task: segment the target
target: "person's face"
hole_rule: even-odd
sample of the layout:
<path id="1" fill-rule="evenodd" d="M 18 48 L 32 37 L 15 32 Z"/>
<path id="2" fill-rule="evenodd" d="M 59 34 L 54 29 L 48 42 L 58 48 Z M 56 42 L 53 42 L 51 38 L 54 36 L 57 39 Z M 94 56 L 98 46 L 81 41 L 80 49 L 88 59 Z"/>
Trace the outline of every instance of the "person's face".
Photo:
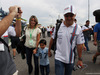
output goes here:
<path id="1" fill-rule="evenodd" d="M 40 43 L 40 47 L 43 49 L 44 49 L 46 45 L 42 43 Z"/>
<path id="2" fill-rule="evenodd" d="M 86 22 L 86 25 L 89 25 L 90 23 L 91 22 Z"/>
<path id="3" fill-rule="evenodd" d="M 32 18 L 31 21 L 30 25 L 31 23 L 31 26 L 35 26 L 36 23 L 34 18 Z"/>
<path id="4" fill-rule="evenodd" d="M 77 21 L 75 18 L 74 20 L 75 24 Z"/>
<path id="5" fill-rule="evenodd" d="M 73 24 L 75 17 L 75 15 L 71 13 L 68 13 L 64 15 L 66 24 L 71 25 Z"/>

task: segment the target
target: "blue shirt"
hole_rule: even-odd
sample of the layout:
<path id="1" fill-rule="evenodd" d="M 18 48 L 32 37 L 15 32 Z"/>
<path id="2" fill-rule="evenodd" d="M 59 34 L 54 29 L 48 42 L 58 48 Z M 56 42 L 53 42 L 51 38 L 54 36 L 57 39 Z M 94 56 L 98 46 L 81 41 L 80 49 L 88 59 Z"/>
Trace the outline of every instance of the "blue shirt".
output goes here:
<path id="1" fill-rule="evenodd" d="M 100 23 L 97 23 L 94 28 L 94 32 L 97 32 L 97 40 L 100 40 Z"/>
<path id="2" fill-rule="evenodd" d="M 34 55 L 39 56 L 40 60 L 40 65 L 41 65 L 45 66 L 49 64 L 48 52 L 48 48 L 46 47 L 43 49 L 39 48 L 37 52 L 38 53 Z"/>

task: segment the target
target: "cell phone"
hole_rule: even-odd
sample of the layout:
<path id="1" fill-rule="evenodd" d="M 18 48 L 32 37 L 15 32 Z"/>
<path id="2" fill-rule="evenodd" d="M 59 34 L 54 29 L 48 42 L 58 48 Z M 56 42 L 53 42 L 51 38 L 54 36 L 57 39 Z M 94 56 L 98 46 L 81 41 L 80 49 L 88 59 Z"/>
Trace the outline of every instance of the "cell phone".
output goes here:
<path id="1" fill-rule="evenodd" d="M 18 7 L 18 9 L 18 14 L 20 11 Z"/>

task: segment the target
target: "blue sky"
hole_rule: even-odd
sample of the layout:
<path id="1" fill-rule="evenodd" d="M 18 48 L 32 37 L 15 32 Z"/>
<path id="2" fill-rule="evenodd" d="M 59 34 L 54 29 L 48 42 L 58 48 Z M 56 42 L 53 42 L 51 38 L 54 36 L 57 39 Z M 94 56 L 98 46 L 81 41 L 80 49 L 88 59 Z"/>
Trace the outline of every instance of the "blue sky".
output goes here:
<path id="1" fill-rule="evenodd" d="M 36 15 L 40 24 L 42 24 L 42 26 L 47 26 L 52 24 L 54 25 L 56 21 L 56 19 L 60 18 L 64 18 L 63 17 L 64 8 L 69 7 L 67 6 L 72 5 L 74 8 L 76 14 L 76 18 L 78 22 L 76 22 L 80 25 L 84 25 L 86 20 L 88 19 L 88 0 L 0 0 L 0 7 L 1 7 L 6 11 L 8 11 L 8 8 L 13 5 L 18 5 L 22 8 L 23 12 L 23 13 L 22 17 L 26 19 L 28 24 L 28 21 L 31 15 Z M 93 11 L 97 9 L 100 9 L 100 4 L 99 6 L 100 0 L 89 0 L 90 2 L 90 21 L 91 25 L 95 24 L 95 19 L 93 15 Z"/>

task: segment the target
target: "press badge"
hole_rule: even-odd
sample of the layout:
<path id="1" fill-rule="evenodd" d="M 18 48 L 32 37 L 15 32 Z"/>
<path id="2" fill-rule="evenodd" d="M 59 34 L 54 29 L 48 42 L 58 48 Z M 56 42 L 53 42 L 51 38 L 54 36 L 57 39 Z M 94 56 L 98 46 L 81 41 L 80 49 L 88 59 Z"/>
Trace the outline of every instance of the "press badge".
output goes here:
<path id="1" fill-rule="evenodd" d="M 2 43 L 0 43 L 0 51 L 4 51 L 4 44 Z"/>
<path id="2" fill-rule="evenodd" d="M 31 45 L 33 45 L 33 40 L 29 40 L 29 45 L 33 46 Z"/>

